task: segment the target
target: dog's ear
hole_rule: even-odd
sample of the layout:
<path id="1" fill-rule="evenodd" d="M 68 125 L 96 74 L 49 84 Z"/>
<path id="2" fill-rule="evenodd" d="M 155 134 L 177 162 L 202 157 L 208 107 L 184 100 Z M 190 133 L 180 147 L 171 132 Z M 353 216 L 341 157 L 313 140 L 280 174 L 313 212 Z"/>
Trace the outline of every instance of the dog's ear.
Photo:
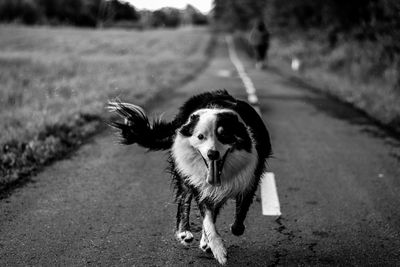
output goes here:
<path id="1" fill-rule="evenodd" d="M 193 135 L 193 133 L 194 129 L 197 124 L 199 120 L 199 115 L 195 114 L 193 114 L 189 117 L 189 121 L 187 124 L 183 125 L 181 129 L 178 131 L 184 136 L 189 137 Z"/>

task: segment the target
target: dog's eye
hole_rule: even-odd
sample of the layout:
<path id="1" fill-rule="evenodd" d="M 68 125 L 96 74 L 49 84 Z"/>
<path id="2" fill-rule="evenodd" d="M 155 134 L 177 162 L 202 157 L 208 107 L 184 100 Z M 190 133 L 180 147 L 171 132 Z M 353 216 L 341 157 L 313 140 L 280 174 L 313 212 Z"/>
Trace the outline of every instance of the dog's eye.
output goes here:
<path id="1" fill-rule="evenodd" d="M 199 134 L 198 137 L 199 140 L 202 140 L 206 137 L 202 134 Z"/>
<path id="2" fill-rule="evenodd" d="M 225 135 L 225 131 L 223 127 L 222 128 L 221 126 L 217 128 L 217 133 L 222 136 Z"/>
<path id="3" fill-rule="evenodd" d="M 218 138 L 222 143 L 227 144 L 231 144 L 235 142 L 236 141 L 235 136 L 231 134 L 227 131 L 226 131 L 224 127 L 220 126 L 219 126 L 216 131 Z"/>

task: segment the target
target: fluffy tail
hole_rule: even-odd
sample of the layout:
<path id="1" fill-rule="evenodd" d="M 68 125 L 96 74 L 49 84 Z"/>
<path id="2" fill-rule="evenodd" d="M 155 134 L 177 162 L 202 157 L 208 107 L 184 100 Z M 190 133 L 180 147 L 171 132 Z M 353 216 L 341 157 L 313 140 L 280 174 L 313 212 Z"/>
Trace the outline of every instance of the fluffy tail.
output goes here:
<path id="1" fill-rule="evenodd" d="M 124 120 L 124 122 L 111 122 L 110 124 L 121 131 L 122 143 L 127 145 L 137 143 L 137 144 L 150 150 L 166 150 L 172 147 L 173 137 L 176 130 L 172 123 L 165 122 L 158 118 L 150 122 L 144 110 L 139 106 L 127 103 L 123 103 L 118 100 L 108 103 L 108 108 L 111 112 L 115 112 L 121 116 Z"/>

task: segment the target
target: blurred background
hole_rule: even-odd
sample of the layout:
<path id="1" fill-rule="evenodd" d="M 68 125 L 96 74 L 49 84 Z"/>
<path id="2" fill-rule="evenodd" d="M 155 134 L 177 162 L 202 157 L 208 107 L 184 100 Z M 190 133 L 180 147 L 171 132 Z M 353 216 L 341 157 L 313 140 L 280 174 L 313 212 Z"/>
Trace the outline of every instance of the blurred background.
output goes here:
<path id="1" fill-rule="evenodd" d="M 217 220 L 228 249 L 230 266 L 400 266 L 400 167 L 400 0 L 128 0 L 0 0 L 0 266 L 55 266 L 97 265 L 180 266 L 197 265 L 217 266 L 212 254 L 204 254 L 197 248 L 201 230 L 200 214 L 194 209 L 191 226 L 197 240 L 183 250 L 172 233 L 176 211 L 163 153 L 146 153 L 136 146 L 120 146 L 107 123 L 114 117 L 106 108 L 107 102 L 116 98 L 142 106 L 153 117 L 162 113 L 167 120 L 187 98 L 200 92 L 225 88 L 236 97 L 247 97 L 243 83 L 256 86 L 259 108 L 271 134 L 274 157 L 268 161 L 268 172 L 273 170 L 282 213 L 279 217 L 261 216 L 262 194 L 257 194 L 246 223 L 246 234 L 239 239 L 228 234 L 234 208 L 231 202 Z M 262 21 L 268 31 L 267 56 L 260 68 L 256 59 L 254 27 Z M 238 76 L 239 60 L 248 75 Z"/>
<path id="2" fill-rule="evenodd" d="M 329 0 L 323 1 L 301 0 L 212 0 L 194 1 L 44 0 L 0 0 L 0 149 L 0 184 L 5 185 L 77 147 L 87 138 L 102 129 L 105 117 L 104 106 L 108 99 L 117 97 L 140 104 L 145 102 L 161 90 L 169 90 L 192 78 L 206 66 L 218 36 L 228 33 L 233 34 L 236 46 L 241 54 L 253 57 L 253 51 L 248 41 L 249 32 L 256 20 L 264 20 L 271 38 L 268 54 L 268 68 L 306 79 L 318 85 L 320 89 L 346 102 L 350 103 L 384 125 L 396 131 L 400 130 L 400 2 L 396 0 Z"/>

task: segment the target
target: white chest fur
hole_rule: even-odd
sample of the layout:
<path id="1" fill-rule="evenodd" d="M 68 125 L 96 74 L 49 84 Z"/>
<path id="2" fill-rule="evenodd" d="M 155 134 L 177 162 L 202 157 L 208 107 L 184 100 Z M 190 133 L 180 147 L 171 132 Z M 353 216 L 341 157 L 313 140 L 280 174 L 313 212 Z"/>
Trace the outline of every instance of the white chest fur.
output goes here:
<path id="1" fill-rule="evenodd" d="M 245 193 L 254 182 L 254 174 L 258 161 L 258 157 L 253 144 L 252 153 L 242 150 L 234 150 L 227 155 L 221 176 L 221 186 L 213 186 L 207 183 L 206 179 L 207 175 L 207 167 L 198 151 L 191 146 L 189 140 L 177 133 L 172 149 L 172 155 L 176 165 L 177 171 L 188 179 L 188 182 L 199 189 L 201 199 L 208 197 L 216 201 L 220 201 L 224 199 L 234 197 L 243 193 Z"/>

